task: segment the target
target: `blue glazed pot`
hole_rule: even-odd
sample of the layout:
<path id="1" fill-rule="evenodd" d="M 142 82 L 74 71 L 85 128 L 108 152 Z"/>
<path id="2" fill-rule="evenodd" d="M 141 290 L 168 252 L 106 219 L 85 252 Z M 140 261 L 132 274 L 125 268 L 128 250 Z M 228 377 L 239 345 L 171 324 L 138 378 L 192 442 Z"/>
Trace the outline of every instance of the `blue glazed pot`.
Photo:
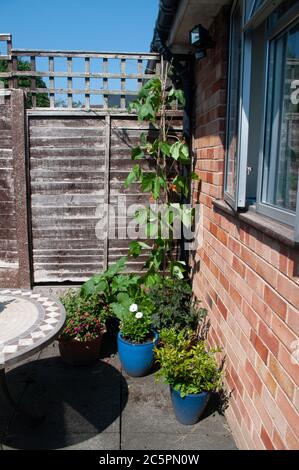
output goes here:
<path id="1" fill-rule="evenodd" d="M 126 372 L 131 376 L 136 377 L 140 377 L 148 374 L 153 364 L 154 358 L 154 349 L 157 343 L 158 339 L 158 333 L 153 330 L 154 337 L 152 341 L 147 343 L 137 344 L 132 343 L 122 338 L 121 332 L 119 332 L 117 340 L 118 344 L 118 350 L 121 363 Z"/>
<path id="2" fill-rule="evenodd" d="M 205 409 L 209 399 L 210 395 L 208 392 L 203 392 L 198 394 L 194 394 L 186 395 L 183 399 L 180 395 L 180 393 L 172 388 L 170 388 L 172 402 L 176 418 L 181 424 L 188 425 L 192 425 L 198 422 Z"/>

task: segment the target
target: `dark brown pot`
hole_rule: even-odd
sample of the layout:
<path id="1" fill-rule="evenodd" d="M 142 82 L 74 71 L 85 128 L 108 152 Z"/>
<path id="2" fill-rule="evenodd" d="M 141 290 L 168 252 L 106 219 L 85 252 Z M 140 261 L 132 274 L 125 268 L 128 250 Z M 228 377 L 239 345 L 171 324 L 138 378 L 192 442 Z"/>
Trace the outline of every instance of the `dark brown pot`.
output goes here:
<path id="1" fill-rule="evenodd" d="M 99 336 L 93 340 L 84 342 L 82 342 L 75 340 L 59 340 L 59 349 L 62 360 L 66 363 L 70 365 L 77 366 L 82 366 L 91 364 L 99 360 L 101 346 L 103 335 L 105 332 L 104 328 Z"/>

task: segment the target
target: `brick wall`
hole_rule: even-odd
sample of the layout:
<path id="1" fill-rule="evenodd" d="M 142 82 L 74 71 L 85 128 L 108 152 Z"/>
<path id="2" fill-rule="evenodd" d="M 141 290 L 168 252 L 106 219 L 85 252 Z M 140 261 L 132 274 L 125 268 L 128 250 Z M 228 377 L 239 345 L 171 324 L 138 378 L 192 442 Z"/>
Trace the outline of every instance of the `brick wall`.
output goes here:
<path id="1" fill-rule="evenodd" d="M 299 365 L 293 362 L 294 344 L 299 335 L 299 300 L 298 249 L 289 247 L 237 218 L 213 207 L 213 199 L 223 197 L 223 180 L 225 135 L 228 14 L 224 9 L 215 20 L 210 30 L 216 42 L 216 48 L 209 51 L 206 59 L 197 62 L 195 70 L 196 84 L 195 125 L 193 142 L 196 170 L 201 179 L 200 191 L 194 191 L 194 200 L 200 200 L 203 207 L 203 242 L 195 257 L 194 291 L 208 308 L 211 321 L 210 341 L 223 347 L 226 358 L 226 381 L 228 390 L 232 391 L 227 417 L 238 446 L 243 449 L 299 449 Z"/>

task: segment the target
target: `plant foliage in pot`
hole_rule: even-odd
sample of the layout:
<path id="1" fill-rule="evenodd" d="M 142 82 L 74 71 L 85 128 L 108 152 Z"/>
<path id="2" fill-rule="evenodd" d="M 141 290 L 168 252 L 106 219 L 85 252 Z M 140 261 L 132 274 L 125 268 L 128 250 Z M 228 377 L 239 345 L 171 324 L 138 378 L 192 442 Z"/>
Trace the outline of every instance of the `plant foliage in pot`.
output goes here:
<path id="1" fill-rule="evenodd" d="M 186 329 L 177 332 L 174 328 L 162 330 L 160 334 L 160 347 L 155 350 L 157 363 L 161 366 L 160 370 L 156 373 L 157 378 L 163 378 L 165 382 L 170 385 L 171 398 L 175 414 L 179 422 L 186 425 L 191 425 L 198 422 L 205 409 L 209 399 L 211 392 L 216 392 L 221 388 L 222 382 L 222 373 L 217 364 L 215 358 L 215 354 L 221 350 L 213 349 L 208 350 L 205 341 L 199 340 L 193 331 Z"/>
<path id="2" fill-rule="evenodd" d="M 60 354 L 63 361 L 70 365 L 78 366 L 91 364 L 95 362 L 99 359 L 103 335 L 106 330 L 105 325 L 101 317 L 101 311 L 99 302 L 97 296 L 93 296 L 86 300 L 81 297 L 79 293 L 74 290 L 69 290 L 61 299 L 67 313 L 66 323 L 64 329 L 58 339 Z"/>
<path id="3" fill-rule="evenodd" d="M 132 303 L 125 315 L 122 315 L 118 337 L 118 350 L 121 363 L 124 369 L 130 376 L 137 377 L 147 375 L 151 370 L 154 360 L 154 349 L 157 344 L 158 338 L 158 334 L 152 327 L 151 314 L 145 309 L 139 309 L 137 304 Z"/>

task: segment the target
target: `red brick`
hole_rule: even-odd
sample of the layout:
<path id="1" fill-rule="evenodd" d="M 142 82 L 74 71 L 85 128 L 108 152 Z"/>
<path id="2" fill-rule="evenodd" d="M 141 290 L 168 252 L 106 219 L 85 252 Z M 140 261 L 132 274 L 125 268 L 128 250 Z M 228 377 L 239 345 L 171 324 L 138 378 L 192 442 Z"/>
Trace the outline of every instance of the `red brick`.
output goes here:
<path id="1" fill-rule="evenodd" d="M 246 281 L 252 290 L 258 295 L 262 298 L 264 293 L 264 286 L 265 284 L 263 280 L 250 268 L 246 268 Z"/>
<path id="2" fill-rule="evenodd" d="M 259 328 L 258 333 L 263 342 L 265 343 L 272 353 L 276 356 L 278 355 L 279 343 L 277 337 L 272 334 L 270 329 L 261 321 L 259 324 Z"/>
<path id="3" fill-rule="evenodd" d="M 259 260 L 256 265 L 256 272 L 269 284 L 274 288 L 276 287 L 277 283 L 277 270 L 265 261 Z"/>
<path id="4" fill-rule="evenodd" d="M 261 433 L 261 438 L 267 450 L 274 450 L 274 447 L 272 442 L 267 432 L 264 427 L 265 426 L 262 426 Z"/>
<path id="5" fill-rule="evenodd" d="M 242 301 L 242 297 L 239 293 L 237 289 L 235 289 L 230 283 L 229 289 L 229 293 L 234 303 L 240 308 L 241 308 Z"/>
<path id="6" fill-rule="evenodd" d="M 240 257 L 241 249 L 241 244 L 233 238 L 231 237 L 229 237 L 228 242 L 228 247 L 236 256 Z"/>
<path id="7" fill-rule="evenodd" d="M 274 429 L 272 441 L 274 446 L 276 450 L 285 450 L 286 448 L 286 447 L 280 436 L 276 430 L 277 429 Z"/>
<path id="8" fill-rule="evenodd" d="M 233 261 L 232 266 L 235 271 L 243 278 L 245 277 L 245 265 L 241 262 L 237 256 L 233 256 Z"/>
<path id="9" fill-rule="evenodd" d="M 219 277 L 218 279 L 219 281 L 227 292 L 229 291 L 229 282 L 226 276 L 220 271 L 219 272 Z"/>
<path id="10" fill-rule="evenodd" d="M 254 347 L 257 352 L 264 362 L 265 363 L 267 363 L 268 351 L 267 347 L 265 345 L 260 339 L 254 332 L 253 330 L 251 331 L 250 340 Z"/>
<path id="11" fill-rule="evenodd" d="M 293 309 L 290 305 L 288 308 L 287 321 L 287 323 L 298 336 L 299 336 L 299 312 L 297 309 Z"/>
<path id="12" fill-rule="evenodd" d="M 280 274 L 279 274 L 277 282 L 277 289 L 280 295 L 282 296 L 295 307 L 299 305 L 299 285 L 293 282 L 288 278 Z"/>
<path id="13" fill-rule="evenodd" d="M 280 249 L 279 262 L 279 267 L 280 271 L 286 274 L 287 274 L 287 269 L 289 253 L 288 249 L 285 245 L 281 245 Z"/>
<path id="14" fill-rule="evenodd" d="M 271 436 L 272 430 L 274 427 L 273 422 L 266 408 L 265 407 L 259 394 L 255 393 L 253 398 L 253 402 L 259 415 L 261 419 L 261 422 L 268 431 L 268 432 Z"/>
<path id="15" fill-rule="evenodd" d="M 223 230 L 218 227 L 217 230 L 217 237 L 220 242 L 226 246 L 227 246 L 228 236 Z"/>
<path id="16" fill-rule="evenodd" d="M 258 331 L 259 319 L 259 318 L 252 308 L 244 301 L 242 310 L 246 319 L 247 319 L 251 326 L 256 332 Z"/>
<path id="17" fill-rule="evenodd" d="M 237 390 L 241 397 L 243 394 L 243 386 L 240 380 L 239 376 L 237 372 L 234 368 L 232 365 L 231 370 L 231 375 Z"/>
<path id="18" fill-rule="evenodd" d="M 285 322 L 282 321 L 278 316 L 274 315 L 273 316 L 271 324 L 271 328 L 273 332 L 278 337 L 279 341 L 283 342 L 287 349 L 292 350 L 291 348 L 291 344 L 297 339 L 297 337 L 288 327 Z"/>
<path id="19" fill-rule="evenodd" d="M 298 387 L 299 385 L 299 367 L 298 363 L 293 363 L 292 360 L 292 356 L 290 352 L 289 352 L 281 343 L 279 347 L 278 360 L 282 366 L 287 372 L 293 380 Z"/>
<path id="20" fill-rule="evenodd" d="M 262 388 L 262 383 L 256 371 L 250 362 L 247 360 L 246 362 L 245 369 L 250 379 L 252 384 L 257 391 L 258 394 L 261 394 Z"/>
<path id="21" fill-rule="evenodd" d="M 267 304 L 268 304 L 270 308 L 282 318 L 285 320 L 286 318 L 286 311 L 287 309 L 286 302 L 280 297 L 270 288 L 266 285 L 265 288 L 264 299 L 266 303 Z"/>
<path id="22" fill-rule="evenodd" d="M 267 367 L 259 357 L 257 357 L 256 364 L 256 368 L 262 381 L 264 385 L 271 394 L 273 398 L 275 398 L 277 390 L 277 384 Z"/>
<path id="23" fill-rule="evenodd" d="M 294 389 L 295 387 L 293 382 L 290 378 L 286 372 L 281 366 L 274 356 L 271 353 L 269 356 L 268 366 L 269 364 L 269 369 L 273 376 L 276 380 L 279 385 L 292 400 L 292 398 L 294 393 Z"/>
<path id="24" fill-rule="evenodd" d="M 278 404 L 280 410 L 283 414 L 284 416 L 297 438 L 299 438 L 299 414 L 295 408 L 291 404 L 286 396 L 282 391 L 278 390 L 277 399 L 277 406 Z"/>
<path id="25" fill-rule="evenodd" d="M 263 300 L 254 293 L 253 292 L 252 301 L 252 307 L 257 314 L 263 321 L 269 325 L 271 325 L 272 317 L 273 317 L 273 313 L 269 307 L 263 302 Z"/>
<path id="26" fill-rule="evenodd" d="M 291 428 L 289 427 L 288 427 L 286 432 L 286 436 L 285 438 L 288 450 L 299 450 L 299 441 L 294 434 Z"/>
<path id="27" fill-rule="evenodd" d="M 219 297 L 217 299 L 217 305 L 222 315 L 226 320 L 227 318 L 227 309 Z"/>
<path id="28" fill-rule="evenodd" d="M 242 246 L 241 249 L 241 259 L 254 270 L 256 270 L 256 266 L 259 261 L 256 256 L 254 252 L 249 249 Z"/>

